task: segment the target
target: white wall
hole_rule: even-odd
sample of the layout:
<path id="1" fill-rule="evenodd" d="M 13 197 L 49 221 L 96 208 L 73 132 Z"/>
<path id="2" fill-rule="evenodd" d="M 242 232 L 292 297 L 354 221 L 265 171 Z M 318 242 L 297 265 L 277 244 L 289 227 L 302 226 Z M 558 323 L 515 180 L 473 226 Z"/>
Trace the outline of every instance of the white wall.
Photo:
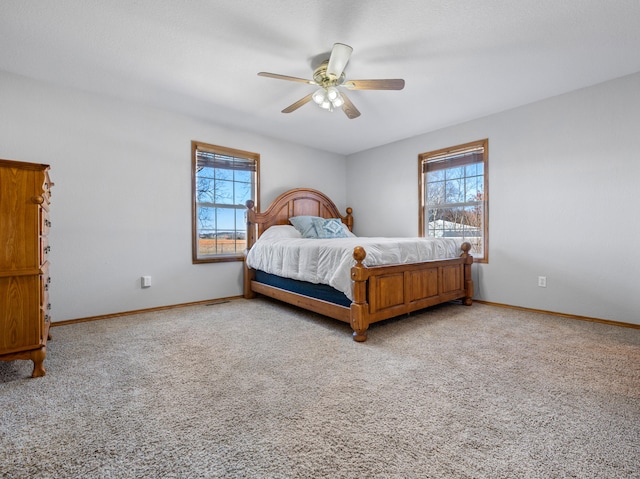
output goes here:
<path id="1" fill-rule="evenodd" d="M 191 139 L 261 153 L 261 201 L 264 208 L 280 193 L 292 187 L 312 187 L 327 193 L 343 211 L 346 206 L 346 166 L 344 157 L 225 128 L 168 112 L 72 90 L 65 89 L 0 72 L 0 158 L 50 164 L 53 183 L 51 216 L 53 227 L 50 233 L 53 319 L 57 321 L 233 296 L 241 294 L 242 266 L 240 262 L 192 265 L 191 257 Z M 140 275 L 152 275 L 152 288 L 140 289 Z"/>
<path id="2" fill-rule="evenodd" d="M 51 245 L 53 315 L 57 321 L 232 296 L 241 294 L 241 263 L 191 265 L 191 198 L 190 143 L 191 139 L 260 153 L 262 207 L 288 188 L 303 186 L 316 188 L 330 195 L 341 209 L 353 207 L 357 235 L 416 236 L 418 221 L 418 153 L 489 137 L 490 173 L 490 262 L 474 266 L 477 298 L 493 302 L 640 324 L 640 288 L 635 278 L 640 267 L 635 239 L 640 235 L 640 223 L 635 209 L 640 169 L 640 73 L 513 110 L 352 155 L 348 158 L 277 141 L 164 111 L 61 88 L 0 72 L 0 158 L 52 164 L 53 191 Z M 139 276 L 152 275 L 153 287 L 141 290 Z M 537 276 L 547 275 L 548 288 L 537 288 Z"/>
<path id="3" fill-rule="evenodd" d="M 360 235 L 416 236 L 418 231 L 418 154 L 424 152 L 485 138 L 489 138 L 489 263 L 474 265 L 476 297 L 487 301 L 609 320 L 640 324 L 640 287 L 637 279 L 640 263 L 637 240 L 640 236 L 640 217 L 638 210 L 640 175 L 640 77 L 639 73 L 588 88 L 353 155 L 348 158 L 347 172 L 349 184 L 346 203 L 354 208 L 355 232 Z M 547 288 L 537 287 L 537 276 L 547 276 Z M 424 114 L 438 114 L 427 109 Z"/>

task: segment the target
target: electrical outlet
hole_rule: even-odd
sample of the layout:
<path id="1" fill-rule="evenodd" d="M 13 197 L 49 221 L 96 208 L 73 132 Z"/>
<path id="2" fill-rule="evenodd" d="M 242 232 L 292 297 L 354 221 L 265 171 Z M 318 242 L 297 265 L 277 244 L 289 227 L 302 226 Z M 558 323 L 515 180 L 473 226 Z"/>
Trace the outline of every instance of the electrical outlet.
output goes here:
<path id="1" fill-rule="evenodd" d="M 141 286 L 142 288 L 146 288 L 151 287 L 151 276 L 142 276 L 141 279 Z"/>
<path id="2" fill-rule="evenodd" d="M 538 286 L 541 287 L 546 288 L 546 276 L 539 276 L 538 279 Z"/>

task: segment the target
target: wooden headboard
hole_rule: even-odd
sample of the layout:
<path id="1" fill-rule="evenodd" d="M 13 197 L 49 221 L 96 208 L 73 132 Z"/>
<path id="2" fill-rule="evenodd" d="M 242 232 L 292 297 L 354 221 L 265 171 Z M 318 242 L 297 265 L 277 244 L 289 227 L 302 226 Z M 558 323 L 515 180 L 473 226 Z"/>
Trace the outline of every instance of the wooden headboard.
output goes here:
<path id="1" fill-rule="evenodd" d="M 251 200 L 247 201 L 247 249 L 251 248 L 259 236 L 269 227 L 275 225 L 284 225 L 289 224 L 289 217 L 307 215 L 328 218 L 340 218 L 351 231 L 353 227 L 352 209 L 347 207 L 345 216 L 341 215 L 334 202 L 324 194 L 316 190 L 307 188 L 296 188 L 283 193 L 277 197 L 267 209 L 261 213 L 255 212 L 255 203 Z"/>

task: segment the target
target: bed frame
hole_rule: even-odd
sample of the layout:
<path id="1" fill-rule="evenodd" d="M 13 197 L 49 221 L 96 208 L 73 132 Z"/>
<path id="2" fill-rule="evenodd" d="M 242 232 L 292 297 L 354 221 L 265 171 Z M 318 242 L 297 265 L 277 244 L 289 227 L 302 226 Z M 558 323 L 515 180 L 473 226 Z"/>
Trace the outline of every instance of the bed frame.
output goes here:
<path id="1" fill-rule="evenodd" d="M 469 254 L 471 244 L 464 242 L 461 248 L 462 254 L 456 258 L 415 263 L 367 267 L 362 264 L 367 252 L 361 247 L 354 248 L 353 254 L 356 264 L 350 271 L 353 282 L 353 302 L 347 307 L 260 283 L 255 280 L 255 271 L 244 265 L 244 298 L 252 298 L 260 294 L 351 324 L 353 331 L 353 340 L 361 342 L 367 340 L 367 330 L 370 324 L 449 301 L 461 299 L 464 305 L 472 305 L 473 287 L 470 268 L 474 258 Z M 346 208 L 347 215 L 343 217 L 333 202 L 321 192 L 306 188 L 296 188 L 283 193 L 262 213 L 256 212 L 254 202 L 250 200 L 247 204 L 247 251 L 254 245 L 257 238 L 270 226 L 288 224 L 291 216 L 309 215 L 327 218 L 340 218 L 351 231 L 353 226 L 352 208 Z"/>

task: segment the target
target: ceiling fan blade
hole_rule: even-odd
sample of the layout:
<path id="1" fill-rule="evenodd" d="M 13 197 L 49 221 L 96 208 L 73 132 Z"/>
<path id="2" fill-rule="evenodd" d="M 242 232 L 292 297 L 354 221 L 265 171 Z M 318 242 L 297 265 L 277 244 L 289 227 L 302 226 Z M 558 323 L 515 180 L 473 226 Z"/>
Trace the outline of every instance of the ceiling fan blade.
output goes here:
<path id="1" fill-rule="evenodd" d="M 311 101 L 313 93 L 312 93 L 299 100 L 286 108 L 282 110 L 282 113 L 291 113 L 310 101 Z"/>
<path id="2" fill-rule="evenodd" d="M 328 63 L 326 73 L 329 77 L 339 78 L 342 74 L 350 58 L 353 48 L 347 45 L 339 43 L 335 43 L 332 50 Z"/>
<path id="3" fill-rule="evenodd" d="M 277 74 L 265 72 L 259 72 L 258 75 L 260 76 L 278 79 L 284 80 L 304 83 L 314 85 L 318 84 L 312 80 L 295 77 Z"/>
<path id="4" fill-rule="evenodd" d="M 340 92 L 345 104 L 342 105 L 342 109 L 349 119 L 354 119 L 360 116 L 361 114 L 360 112 L 343 92 Z"/>
<path id="5" fill-rule="evenodd" d="M 382 79 L 380 80 L 349 80 L 342 84 L 343 87 L 353 90 L 402 90 L 405 85 L 405 81 L 402 79 Z"/>

